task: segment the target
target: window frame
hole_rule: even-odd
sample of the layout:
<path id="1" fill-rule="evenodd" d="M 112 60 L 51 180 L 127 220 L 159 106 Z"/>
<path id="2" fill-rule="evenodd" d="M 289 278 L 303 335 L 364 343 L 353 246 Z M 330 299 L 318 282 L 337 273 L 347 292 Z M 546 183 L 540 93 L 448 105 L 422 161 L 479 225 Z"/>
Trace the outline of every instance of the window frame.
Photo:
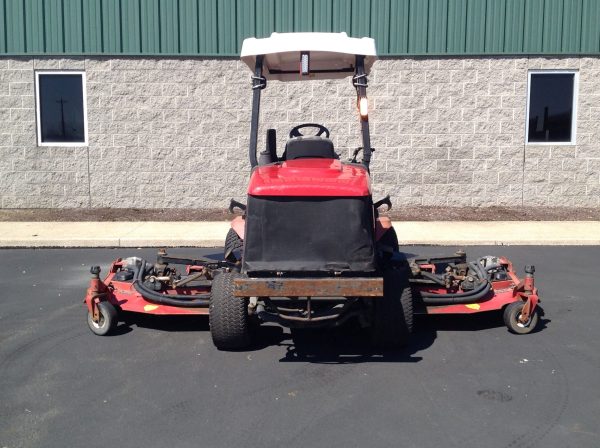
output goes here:
<path id="1" fill-rule="evenodd" d="M 575 69 L 534 69 L 528 71 L 527 93 L 526 110 L 525 137 L 525 145 L 530 146 L 575 146 L 576 144 L 577 132 L 577 113 L 578 97 L 579 71 Z M 531 84 L 532 74 L 573 74 L 573 88 L 572 111 L 571 136 L 571 140 L 562 142 L 529 142 L 529 124 Z"/>
<path id="2" fill-rule="evenodd" d="M 85 147 L 89 146 L 88 127 L 87 102 L 86 81 L 86 72 L 79 70 L 35 70 L 35 87 L 36 117 L 37 145 L 40 147 L 46 146 L 61 147 Z M 59 76 L 64 75 L 81 75 L 82 85 L 83 118 L 84 128 L 84 142 L 42 142 L 41 121 L 41 115 L 39 81 L 41 75 L 55 75 Z"/>

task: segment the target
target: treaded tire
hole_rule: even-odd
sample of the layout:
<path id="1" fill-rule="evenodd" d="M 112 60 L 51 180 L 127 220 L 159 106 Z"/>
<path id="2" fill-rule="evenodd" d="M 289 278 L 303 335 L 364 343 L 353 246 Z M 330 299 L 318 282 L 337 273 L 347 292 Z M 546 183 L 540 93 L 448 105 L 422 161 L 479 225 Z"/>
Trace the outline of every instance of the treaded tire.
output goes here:
<path id="1" fill-rule="evenodd" d="M 392 249 L 395 252 L 399 251 L 399 243 L 396 231 L 393 226 L 384 233 L 378 242 L 378 244 L 385 246 Z"/>
<path id="2" fill-rule="evenodd" d="M 109 302 L 103 301 L 97 304 L 99 310 L 100 318 L 98 323 L 95 323 L 92 318 L 92 314 L 88 311 L 87 318 L 88 326 L 93 333 L 100 336 L 108 335 L 112 333 L 118 324 L 118 313 L 115 307 Z"/>
<path id="3" fill-rule="evenodd" d="M 387 269 L 384 273 L 384 297 L 374 299 L 374 311 L 372 333 L 372 340 L 375 346 L 382 348 L 397 348 L 408 344 L 413 327 L 413 294 L 408 279 L 408 266 L 398 269 Z"/>
<path id="4" fill-rule="evenodd" d="M 503 320 L 510 332 L 517 334 L 528 334 L 535 330 L 538 324 L 539 316 L 538 308 L 536 307 L 530 317 L 529 321 L 525 324 L 521 324 L 518 320 L 524 305 L 524 302 L 514 302 L 506 306 L 503 313 Z"/>
<path id="5" fill-rule="evenodd" d="M 399 244 L 397 236 L 395 229 L 392 227 L 385 232 L 377 243 L 377 248 L 380 259 L 380 264 L 385 270 L 390 263 L 389 263 L 395 252 L 399 252 Z"/>
<path id="6" fill-rule="evenodd" d="M 248 314 L 248 299 L 234 296 L 234 279 L 245 277 L 245 275 L 235 272 L 224 272 L 217 275 L 212 282 L 212 286 L 210 304 L 209 321 L 211 334 L 214 345 L 220 350 L 233 350 L 242 349 L 250 345 L 251 339 L 250 324 Z"/>
<path id="7" fill-rule="evenodd" d="M 234 263 L 238 261 L 238 259 L 233 252 L 244 247 L 244 242 L 232 227 L 228 232 L 226 236 L 224 247 L 224 258 L 228 261 Z"/>

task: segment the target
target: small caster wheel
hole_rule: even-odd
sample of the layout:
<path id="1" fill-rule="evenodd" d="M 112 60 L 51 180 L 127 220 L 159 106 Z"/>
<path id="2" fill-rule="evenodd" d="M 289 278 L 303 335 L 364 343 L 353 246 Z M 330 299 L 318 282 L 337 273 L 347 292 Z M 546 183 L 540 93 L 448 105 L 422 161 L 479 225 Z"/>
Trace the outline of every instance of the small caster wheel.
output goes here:
<path id="1" fill-rule="evenodd" d="M 538 308 L 536 307 L 532 313 L 531 313 L 527 322 L 523 323 L 519 321 L 524 304 L 521 302 L 515 302 L 508 305 L 505 309 L 503 315 L 504 323 L 510 331 L 516 334 L 527 334 L 532 332 L 537 326 L 539 318 Z"/>
<path id="2" fill-rule="evenodd" d="M 87 320 L 88 324 L 92 332 L 97 335 L 102 336 L 108 335 L 116 328 L 118 321 L 117 309 L 109 302 L 103 301 L 98 304 L 99 318 L 99 322 L 94 322 L 92 318 L 92 314 L 88 311 Z"/>

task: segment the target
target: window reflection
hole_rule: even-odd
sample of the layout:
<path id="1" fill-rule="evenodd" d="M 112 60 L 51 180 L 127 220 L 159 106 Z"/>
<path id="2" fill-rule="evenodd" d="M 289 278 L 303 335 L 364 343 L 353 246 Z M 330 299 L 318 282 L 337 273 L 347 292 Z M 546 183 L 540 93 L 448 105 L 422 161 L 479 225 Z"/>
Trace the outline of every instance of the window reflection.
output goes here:
<path id="1" fill-rule="evenodd" d="M 45 143 L 85 143 L 82 74 L 39 74 L 39 96 L 41 141 Z"/>
<path id="2" fill-rule="evenodd" d="M 529 124 L 528 142 L 570 142 L 572 138 L 573 100 L 574 86 L 574 73 L 557 74 L 553 73 L 543 74 L 531 74 L 530 89 Z"/>

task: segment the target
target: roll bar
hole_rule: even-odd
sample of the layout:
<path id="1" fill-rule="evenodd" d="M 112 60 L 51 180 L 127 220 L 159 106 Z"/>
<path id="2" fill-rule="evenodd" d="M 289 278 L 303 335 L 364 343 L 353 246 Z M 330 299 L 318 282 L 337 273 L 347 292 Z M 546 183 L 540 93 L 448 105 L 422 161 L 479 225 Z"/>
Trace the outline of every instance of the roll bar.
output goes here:
<path id="1" fill-rule="evenodd" d="M 364 56 L 356 55 L 355 74 L 353 77 L 353 84 L 356 89 L 357 95 L 357 107 L 360 103 L 361 98 L 367 99 L 366 90 L 368 85 L 367 76 L 364 67 Z M 361 123 L 361 131 L 363 143 L 363 158 L 362 162 L 368 169 L 369 167 L 372 151 L 370 141 L 370 132 L 369 128 L 368 115 L 362 116 L 364 115 L 359 114 Z"/>
<path id="2" fill-rule="evenodd" d="M 256 58 L 254 73 L 252 77 L 253 101 L 252 107 L 251 126 L 249 149 L 249 158 L 252 169 L 258 165 L 257 154 L 258 123 L 259 119 L 261 91 L 266 87 L 267 82 L 262 73 L 263 67 L 263 61 L 264 55 L 258 55 Z"/>
<path id="3" fill-rule="evenodd" d="M 249 147 L 249 159 L 251 168 L 258 166 L 257 147 L 261 91 L 267 86 L 267 81 L 263 74 L 263 65 L 264 55 L 258 55 L 256 58 L 254 72 L 252 76 L 252 83 L 253 97 L 251 121 L 251 127 Z M 356 55 L 355 72 L 352 81 L 357 93 L 357 106 L 362 98 L 366 100 L 367 76 L 365 71 L 364 62 L 365 56 L 361 55 Z M 368 170 L 372 153 L 368 116 L 359 114 L 360 117 L 363 148 L 363 158 L 362 162 Z"/>

